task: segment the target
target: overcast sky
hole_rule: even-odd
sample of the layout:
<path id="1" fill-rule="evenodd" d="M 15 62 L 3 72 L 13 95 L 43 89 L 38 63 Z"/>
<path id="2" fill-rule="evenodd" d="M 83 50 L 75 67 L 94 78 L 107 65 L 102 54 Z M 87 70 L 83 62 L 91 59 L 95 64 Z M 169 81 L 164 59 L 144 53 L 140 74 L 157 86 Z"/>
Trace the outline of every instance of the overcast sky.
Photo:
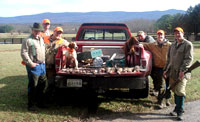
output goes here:
<path id="1" fill-rule="evenodd" d="M 172 9 L 185 10 L 185 11 L 191 6 L 193 7 L 199 3 L 200 3 L 200 0 L 0 0 L 0 17 L 10 17 L 24 15 L 29 15 L 47 12 L 51 12 L 55 13 L 60 12 L 84 12 L 99 11 L 103 12 L 108 11 L 118 11 L 137 12 L 149 11 L 160 10 L 165 10 Z"/>

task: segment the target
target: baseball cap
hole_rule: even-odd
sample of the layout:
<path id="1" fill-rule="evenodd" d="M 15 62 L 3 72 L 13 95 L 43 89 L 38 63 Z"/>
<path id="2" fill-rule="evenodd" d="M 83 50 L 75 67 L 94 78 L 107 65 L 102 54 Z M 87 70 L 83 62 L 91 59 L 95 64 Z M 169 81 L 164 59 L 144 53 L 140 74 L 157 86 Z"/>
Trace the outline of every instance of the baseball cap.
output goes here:
<path id="1" fill-rule="evenodd" d="M 181 27 L 177 27 L 174 29 L 174 33 L 175 31 L 179 31 L 183 33 L 184 33 L 183 29 Z"/>
<path id="2" fill-rule="evenodd" d="M 55 31 L 59 31 L 63 32 L 63 31 L 62 27 L 57 27 L 53 30 Z"/>
<path id="3" fill-rule="evenodd" d="M 44 24 L 45 23 L 49 23 L 50 25 L 50 20 L 48 19 L 43 19 L 42 23 Z"/>
<path id="4" fill-rule="evenodd" d="M 32 27 L 31 26 L 32 30 L 42 31 L 43 29 L 42 25 L 39 23 L 34 23 Z"/>
<path id="5" fill-rule="evenodd" d="M 164 30 L 158 30 L 157 33 L 158 35 L 160 33 L 165 35 L 165 34 Z"/>

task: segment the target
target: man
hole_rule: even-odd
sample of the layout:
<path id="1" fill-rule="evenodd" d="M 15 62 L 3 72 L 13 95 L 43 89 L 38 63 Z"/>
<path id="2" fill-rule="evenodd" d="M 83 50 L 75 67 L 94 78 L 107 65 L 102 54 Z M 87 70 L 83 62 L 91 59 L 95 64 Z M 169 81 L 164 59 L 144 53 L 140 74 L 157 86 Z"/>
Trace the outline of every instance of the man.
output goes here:
<path id="1" fill-rule="evenodd" d="M 170 85 L 172 88 L 173 93 L 174 91 L 174 97 L 175 103 L 176 105 L 174 110 L 169 114 L 173 116 L 177 115 L 177 120 L 181 120 L 183 119 L 184 105 L 184 101 L 186 94 L 186 85 L 187 81 L 189 78 L 189 74 L 184 74 L 190 66 L 192 62 L 193 58 L 193 47 L 192 43 L 184 38 L 184 32 L 182 28 L 180 27 L 176 27 L 174 30 L 175 43 L 174 41 L 169 49 L 168 55 L 168 59 L 164 70 L 164 74 L 162 74 L 166 77 L 167 75 L 169 78 Z"/>
<path id="2" fill-rule="evenodd" d="M 66 39 L 65 41 L 62 37 L 63 30 L 62 27 L 56 27 L 54 30 L 53 34 L 49 37 L 47 38 L 45 42 L 46 48 L 46 55 L 45 53 L 46 59 L 46 69 L 49 87 L 48 88 L 48 95 L 51 95 L 54 87 L 54 83 L 56 74 L 55 60 L 55 56 L 59 47 L 63 45 L 68 46 L 68 43 Z"/>
<path id="3" fill-rule="evenodd" d="M 23 60 L 25 63 L 27 71 L 29 83 L 28 84 L 28 110 L 33 111 L 35 110 L 35 105 L 37 105 L 39 107 L 44 107 L 44 93 L 47 86 L 47 82 L 45 66 L 45 46 L 43 40 L 40 36 L 40 32 L 42 31 L 42 27 L 41 24 L 37 23 L 34 23 L 32 29 L 32 33 L 28 38 L 23 41 L 21 49 L 21 56 Z"/>
<path id="4" fill-rule="evenodd" d="M 137 35 L 138 37 L 139 42 L 144 42 L 151 43 L 155 42 L 155 41 L 152 36 L 147 36 L 145 32 L 143 31 L 139 31 Z"/>
<path id="5" fill-rule="evenodd" d="M 44 39 L 45 36 L 49 36 L 53 33 L 50 29 L 50 20 L 48 19 L 43 19 L 42 23 L 43 27 L 44 30 L 41 32 L 41 35 Z"/>
<path id="6" fill-rule="evenodd" d="M 150 51 L 152 53 L 153 57 L 153 64 L 151 74 L 151 76 L 153 80 L 154 90 L 158 92 L 158 102 L 159 106 L 158 106 L 160 109 L 164 107 L 163 106 L 162 100 L 159 99 L 159 97 L 164 90 L 164 86 L 165 80 L 163 76 L 163 69 L 166 64 L 167 58 L 168 50 L 171 44 L 165 37 L 165 32 L 162 30 L 158 30 L 157 33 L 157 41 L 152 43 L 144 43 L 143 45 L 145 49 Z M 170 96 L 167 96 L 166 99 L 166 105 L 169 106 L 170 104 L 169 100 Z"/>

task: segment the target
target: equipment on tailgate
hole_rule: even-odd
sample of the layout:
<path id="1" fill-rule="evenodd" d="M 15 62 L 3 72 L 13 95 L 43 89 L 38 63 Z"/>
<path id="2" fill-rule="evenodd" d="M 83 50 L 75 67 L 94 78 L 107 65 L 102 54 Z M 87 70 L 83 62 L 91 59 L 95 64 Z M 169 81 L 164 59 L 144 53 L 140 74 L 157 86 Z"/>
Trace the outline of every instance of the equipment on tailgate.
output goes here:
<path id="1" fill-rule="evenodd" d="M 102 50 L 100 49 L 96 49 L 98 50 L 94 50 L 82 52 L 78 54 L 77 53 L 77 57 L 78 61 L 90 59 L 97 58 L 95 57 L 100 57 L 104 54 L 102 54 Z"/>

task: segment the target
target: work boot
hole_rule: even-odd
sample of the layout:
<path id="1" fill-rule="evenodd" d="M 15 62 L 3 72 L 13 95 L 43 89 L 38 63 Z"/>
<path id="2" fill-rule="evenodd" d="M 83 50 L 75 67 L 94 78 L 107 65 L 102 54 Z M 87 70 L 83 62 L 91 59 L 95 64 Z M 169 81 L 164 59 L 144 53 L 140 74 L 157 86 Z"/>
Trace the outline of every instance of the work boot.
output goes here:
<path id="1" fill-rule="evenodd" d="M 162 100 L 158 100 L 157 104 L 158 102 L 158 109 L 160 109 L 164 108 L 164 104 L 163 104 Z"/>
<path id="2" fill-rule="evenodd" d="M 154 90 L 153 89 L 152 96 L 154 96 L 158 97 L 158 93 L 159 95 L 158 91 Z"/>
<path id="3" fill-rule="evenodd" d="M 28 106 L 27 110 L 32 112 L 36 111 L 36 106 Z"/>
<path id="4" fill-rule="evenodd" d="M 177 116 L 177 112 L 175 110 L 169 113 L 171 114 L 169 115 L 173 116 Z"/>
<path id="5" fill-rule="evenodd" d="M 163 109 L 164 107 L 163 103 L 160 103 L 158 106 L 159 109 Z"/>
<path id="6" fill-rule="evenodd" d="M 183 113 L 181 112 L 179 113 L 177 113 L 177 119 L 178 121 L 182 121 L 183 119 Z"/>
<path id="7" fill-rule="evenodd" d="M 177 116 L 177 107 L 175 107 L 173 111 L 169 113 L 171 116 Z"/>
<path id="8" fill-rule="evenodd" d="M 171 104 L 169 100 L 170 99 L 166 99 L 166 106 L 170 106 Z"/>

